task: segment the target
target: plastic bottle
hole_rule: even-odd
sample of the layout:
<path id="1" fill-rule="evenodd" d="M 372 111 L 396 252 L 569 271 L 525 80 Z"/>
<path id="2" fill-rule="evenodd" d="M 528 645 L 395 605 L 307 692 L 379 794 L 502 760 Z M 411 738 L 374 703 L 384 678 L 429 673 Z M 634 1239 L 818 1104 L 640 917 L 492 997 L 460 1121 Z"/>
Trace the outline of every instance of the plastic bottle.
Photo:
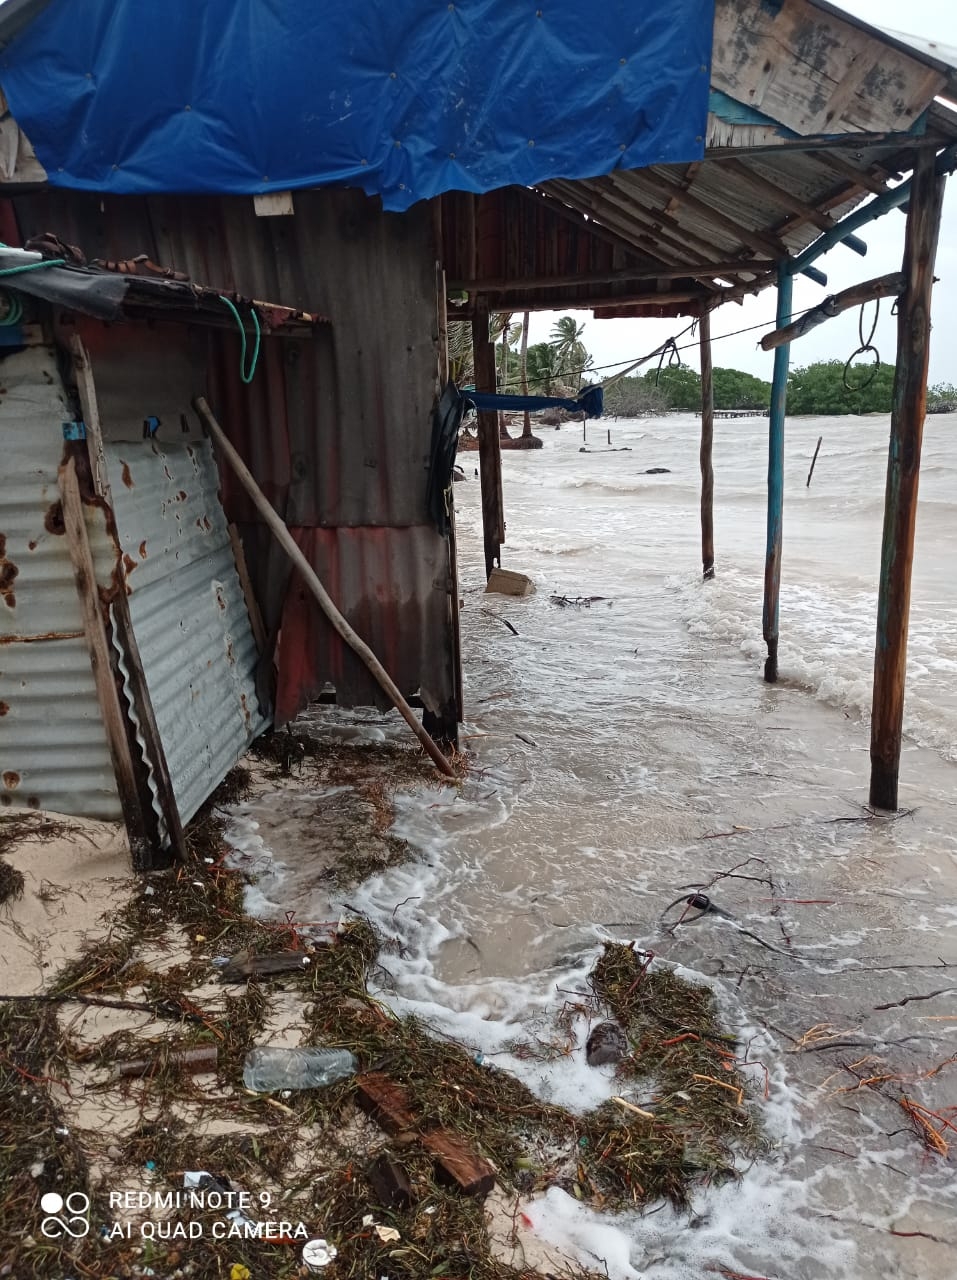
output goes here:
<path id="1" fill-rule="evenodd" d="M 315 1088 L 324 1086 L 355 1073 L 359 1064 L 353 1054 L 343 1049 L 288 1048 L 264 1046 L 251 1049 L 247 1054 L 244 1063 L 243 1078 L 246 1088 L 255 1092 L 266 1092 Z"/>

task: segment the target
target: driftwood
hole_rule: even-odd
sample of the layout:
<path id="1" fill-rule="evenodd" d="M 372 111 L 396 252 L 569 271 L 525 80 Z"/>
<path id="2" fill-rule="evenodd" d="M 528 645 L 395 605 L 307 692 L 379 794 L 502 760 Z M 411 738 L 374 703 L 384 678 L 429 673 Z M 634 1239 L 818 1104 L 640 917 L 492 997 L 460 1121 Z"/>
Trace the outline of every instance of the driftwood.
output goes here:
<path id="1" fill-rule="evenodd" d="M 220 970 L 220 978 L 226 982 L 241 982 L 253 977 L 278 974 L 295 971 L 300 971 L 311 963 L 311 958 L 307 952 L 292 950 L 287 950 L 279 952 L 261 955 L 244 951 L 237 954 Z"/>
<path id="2" fill-rule="evenodd" d="M 218 1050 L 215 1044 L 178 1052 L 171 1053 L 167 1056 L 160 1054 L 153 1058 L 122 1061 L 115 1064 L 110 1078 L 114 1081 L 123 1078 L 142 1077 L 152 1075 L 165 1067 L 175 1067 L 191 1073 L 197 1073 L 216 1070 L 218 1062 Z"/>
<path id="3" fill-rule="evenodd" d="M 835 295 L 829 296 L 818 306 L 807 312 L 796 321 L 768 333 L 761 340 L 761 348 L 766 351 L 783 346 L 804 335 L 809 331 L 846 310 L 886 296 L 895 296 L 901 293 L 904 287 L 904 275 L 898 272 L 855 285 Z"/>
<path id="4" fill-rule="evenodd" d="M 435 1159 L 439 1174 L 466 1195 L 486 1194 L 494 1187 L 495 1175 L 492 1166 L 469 1147 L 465 1140 L 450 1131 L 436 1128 L 423 1132 L 415 1120 L 408 1091 L 382 1073 L 368 1071 L 356 1079 L 356 1101 L 387 1134 L 416 1139 Z"/>
<path id="5" fill-rule="evenodd" d="M 411 1184 L 405 1169 L 386 1156 L 381 1156 L 372 1163 L 368 1169 L 366 1176 L 381 1204 L 390 1209 L 404 1209 L 410 1207 L 415 1198 Z"/>

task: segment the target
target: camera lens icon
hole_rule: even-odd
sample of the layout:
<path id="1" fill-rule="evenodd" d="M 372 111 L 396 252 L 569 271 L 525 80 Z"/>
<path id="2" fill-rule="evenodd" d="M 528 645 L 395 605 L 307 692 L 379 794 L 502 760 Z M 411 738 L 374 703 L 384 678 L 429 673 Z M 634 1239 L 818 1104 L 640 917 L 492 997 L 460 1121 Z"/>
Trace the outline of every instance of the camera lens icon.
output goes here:
<path id="1" fill-rule="evenodd" d="M 69 1193 L 65 1198 L 56 1192 L 47 1192 L 41 1197 L 40 1206 L 45 1216 L 41 1223 L 41 1233 L 48 1239 L 57 1239 L 65 1236 L 80 1240 L 89 1233 L 90 1227 L 89 1219 L 90 1199 L 85 1193 L 75 1192 Z"/>

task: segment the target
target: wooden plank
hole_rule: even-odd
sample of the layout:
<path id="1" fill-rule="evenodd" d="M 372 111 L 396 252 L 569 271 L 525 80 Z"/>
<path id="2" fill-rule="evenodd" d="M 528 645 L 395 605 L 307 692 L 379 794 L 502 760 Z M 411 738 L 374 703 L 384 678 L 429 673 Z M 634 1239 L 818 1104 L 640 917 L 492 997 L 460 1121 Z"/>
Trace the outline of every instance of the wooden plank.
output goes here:
<path id="1" fill-rule="evenodd" d="M 700 464 L 702 483 L 700 500 L 703 577 L 706 581 L 714 577 L 713 498 L 714 492 L 713 451 L 714 419 L 713 377 L 710 320 L 710 311 L 703 310 L 699 322 L 702 410 Z"/>
<path id="2" fill-rule="evenodd" d="M 393 1136 L 414 1131 L 417 1125 L 410 1109 L 408 1090 L 382 1073 L 366 1072 L 356 1078 L 356 1102 L 386 1133 Z"/>
<path id="3" fill-rule="evenodd" d="M 130 613 L 123 565 L 120 557 L 115 571 L 118 587 L 113 598 L 114 624 L 117 638 L 125 656 L 130 694 L 135 707 L 139 728 L 150 763 L 172 855 L 181 861 L 186 861 L 185 839 L 162 741 L 156 721 Z M 71 341 L 74 372 L 93 465 L 94 484 L 99 497 L 112 508 L 112 497 L 105 459 L 102 430 L 91 363 L 81 338 L 75 334 Z"/>
<path id="4" fill-rule="evenodd" d="M 934 149 L 922 149 L 917 158 L 908 210 L 903 265 L 906 286 L 898 305 L 898 344 L 892 408 L 878 605 L 870 753 L 871 764 L 870 803 L 880 809 L 897 810 L 912 567 L 923 429 L 926 409 L 932 290 L 945 178 L 937 175 Z"/>
<path id="5" fill-rule="evenodd" d="M 802 137 L 826 130 L 830 134 L 908 130 L 946 83 L 946 75 L 929 67 L 916 57 L 892 46 L 833 14 L 823 12 L 807 0 L 784 0 L 784 4 L 758 4 L 751 0 L 718 0 L 715 15 L 711 81 L 715 88 L 756 109 Z"/>
<path id="6" fill-rule="evenodd" d="M 228 530 L 235 566 L 243 593 L 253 635 L 258 652 L 262 654 L 266 650 L 267 636 L 261 612 L 254 593 L 241 537 L 235 524 L 229 523 Z"/>
<path id="7" fill-rule="evenodd" d="M 495 1185 L 495 1173 L 488 1161 L 478 1155 L 457 1135 L 445 1130 L 436 1130 L 424 1134 L 421 1139 L 422 1146 L 436 1159 L 439 1171 L 444 1180 L 456 1186 L 461 1193 L 468 1196 L 487 1195 Z"/>
<path id="8" fill-rule="evenodd" d="M 471 292 L 492 292 L 515 289 L 544 289 L 623 282 L 637 285 L 641 283 L 647 288 L 655 281 L 666 281 L 683 278 L 696 278 L 704 273 L 701 266 L 706 266 L 708 277 L 725 277 L 774 270 L 775 260 L 738 258 L 706 264 L 655 267 L 646 263 L 641 266 L 610 269 L 603 272 L 589 272 L 553 276 L 541 275 L 514 278 L 498 277 L 481 280 L 454 281 L 448 286 L 452 290 L 465 290 Z"/>
<path id="9" fill-rule="evenodd" d="M 888 275 L 857 284 L 825 299 L 823 303 L 809 311 L 792 323 L 782 328 L 778 328 L 763 336 L 760 345 L 764 351 L 775 349 L 798 338 L 846 310 L 887 296 L 898 296 L 904 287 L 904 277 L 902 273 L 893 273 Z"/>
<path id="10" fill-rule="evenodd" d="M 58 480 L 62 503 L 65 532 L 83 618 L 84 632 L 89 650 L 96 691 L 115 775 L 120 802 L 128 834 L 134 866 L 141 870 L 150 867 L 151 842 L 140 796 L 139 784 L 127 733 L 127 723 L 114 676 L 111 651 L 100 603 L 96 578 L 74 457 L 70 456 L 60 469 Z"/>

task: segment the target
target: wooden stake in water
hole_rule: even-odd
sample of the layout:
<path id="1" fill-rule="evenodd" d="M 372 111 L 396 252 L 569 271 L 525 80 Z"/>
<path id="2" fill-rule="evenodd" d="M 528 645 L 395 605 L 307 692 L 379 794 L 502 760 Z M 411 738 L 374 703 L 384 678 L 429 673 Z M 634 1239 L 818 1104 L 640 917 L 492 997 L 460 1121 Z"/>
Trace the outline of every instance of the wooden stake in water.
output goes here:
<path id="1" fill-rule="evenodd" d="M 815 466 L 818 454 L 823 440 L 823 436 L 819 436 L 807 478 L 806 487 L 809 487 Z"/>
<path id="2" fill-rule="evenodd" d="M 923 428 L 926 408 L 931 301 L 945 177 L 937 175 L 933 146 L 918 154 L 908 208 L 903 267 L 906 286 L 899 300 L 897 357 L 894 380 L 878 605 L 870 756 L 871 760 L 870 803 L 878 809 L 897 810 L 911 579 Z"/>

